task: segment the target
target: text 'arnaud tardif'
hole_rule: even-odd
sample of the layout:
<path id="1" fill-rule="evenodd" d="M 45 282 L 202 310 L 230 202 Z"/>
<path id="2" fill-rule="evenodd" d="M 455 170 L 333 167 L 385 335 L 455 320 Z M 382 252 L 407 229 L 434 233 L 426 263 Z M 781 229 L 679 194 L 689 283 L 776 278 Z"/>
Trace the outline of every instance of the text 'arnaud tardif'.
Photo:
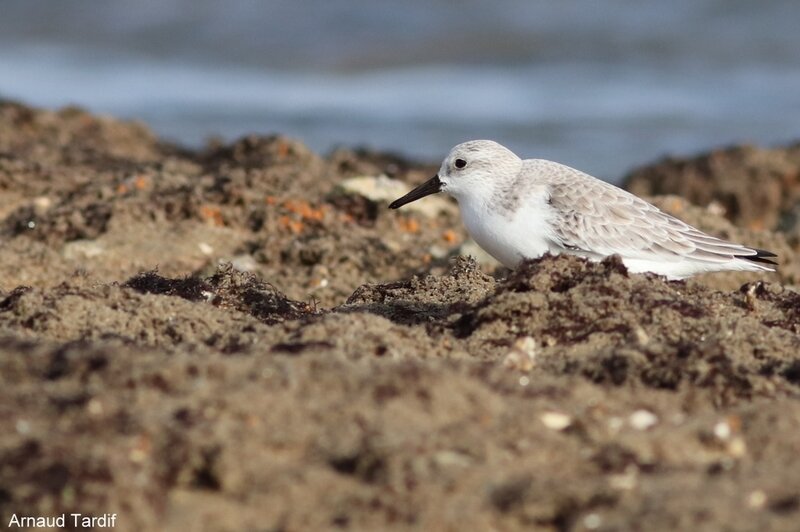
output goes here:
<path id="1" fill-rule="evenodd" d="M 37 528 L 65 528 L 68 526 L 71 528 L 84 528 L 88 529 L 99 528 L 111 528 L 115 527 L 116 523 L 117 514 L 104 514 L 101 516 L 91 516 L 78 513 L 72 513 L 55 516 L 19 516 L 13 513 L 8 523 L 9 528 L 15 527 L 28 529 Z"/>

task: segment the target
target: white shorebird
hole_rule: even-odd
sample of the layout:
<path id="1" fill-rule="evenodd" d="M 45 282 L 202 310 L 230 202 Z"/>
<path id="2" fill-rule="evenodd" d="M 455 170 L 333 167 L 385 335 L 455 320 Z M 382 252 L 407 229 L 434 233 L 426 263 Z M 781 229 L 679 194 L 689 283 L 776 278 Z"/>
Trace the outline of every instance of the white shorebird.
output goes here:
<path id="1" fill-rule="evenodd" d="M 630 272 L 653 272 L 675 280 L 704 272 L 733 270 L 756 271 L 774 271 L 774 253 L 726 241 L 709 235 L 661 211 L 651 204 L 619 188 L 572 168 L 552 161 L 533 159 L 523 160 L 502 145 L 488 140 L 474 140 L 457 145 L 449 153 L 436 176 L 390 204 L 389 208 L 395 209 L 428 195 L 443 191 L 453 196 L 458 202 L 464 224 L 474 241 L 504 265 L 512 269 L 524 259 L 539 257 L 548 252 L 552 254 L 568 253 L 595 260 L 617 253 Z"/>

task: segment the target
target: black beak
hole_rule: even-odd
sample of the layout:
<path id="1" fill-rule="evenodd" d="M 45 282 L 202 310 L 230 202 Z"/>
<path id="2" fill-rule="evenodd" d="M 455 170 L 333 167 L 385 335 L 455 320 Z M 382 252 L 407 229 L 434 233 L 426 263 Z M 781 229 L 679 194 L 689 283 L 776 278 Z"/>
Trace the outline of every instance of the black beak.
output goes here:
<path id="1" fill-rule="evenodd" d="M 402 197 L 396 200 L 389 205 L 389 209 L 395 209 L 429 195 L 437 193 L 441 191 L 442 185 L 438 175 L 437 175 L 417 187 Z"/>

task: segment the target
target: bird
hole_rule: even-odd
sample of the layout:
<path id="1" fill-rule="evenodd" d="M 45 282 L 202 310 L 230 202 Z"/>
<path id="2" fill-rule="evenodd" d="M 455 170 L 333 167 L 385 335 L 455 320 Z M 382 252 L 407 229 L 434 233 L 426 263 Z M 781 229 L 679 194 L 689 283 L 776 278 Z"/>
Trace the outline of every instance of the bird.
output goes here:
<path id="1" fill-rule="evenodd" d="M 503 145 L 490 140 L 473 140 L 456 145 L 448 154 L 436 175 L 390 204 L 392 210 L 437 192 L 449 194 L 457 201 L 463 222 L 469 234 L 477 244 L 506 267 L 513 269 L 526 259 L 536 259 L 547 253 L 577 255 L 596 262 L 610 255 L 618 255 L 630 273 L 651 272 L 675 281 L 700 273 L 723 271 L 775 272 L 775 253 L 731 242 L 712 236 L 662 211 L 650 203 L 620 188 L 566 165 L 543 159 L 522 159 Z"/>

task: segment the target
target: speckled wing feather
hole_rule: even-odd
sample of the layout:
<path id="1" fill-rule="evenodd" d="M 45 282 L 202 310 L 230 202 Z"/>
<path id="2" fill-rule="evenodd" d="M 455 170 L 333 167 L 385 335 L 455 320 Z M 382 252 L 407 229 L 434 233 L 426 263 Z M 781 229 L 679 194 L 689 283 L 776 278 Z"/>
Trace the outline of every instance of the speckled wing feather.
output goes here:
<path id="1" fill-rule="evenodd" d="M 623 258 L 677 261 L 687 258 L 713 263 L 724 263 L 736 258 L 756 260 L 763 257 L 759 251 L 713 237 L 663 212 L 649 203 L 623 190 L 563 165 L 559 165 L 555 172 L 548 172 L 549 201 L 553 208 L 556 218 L 553 225 L 558 244 L 569 250 L 580 251 L 590 256 L 604 256 L 619 253 Z"/>

